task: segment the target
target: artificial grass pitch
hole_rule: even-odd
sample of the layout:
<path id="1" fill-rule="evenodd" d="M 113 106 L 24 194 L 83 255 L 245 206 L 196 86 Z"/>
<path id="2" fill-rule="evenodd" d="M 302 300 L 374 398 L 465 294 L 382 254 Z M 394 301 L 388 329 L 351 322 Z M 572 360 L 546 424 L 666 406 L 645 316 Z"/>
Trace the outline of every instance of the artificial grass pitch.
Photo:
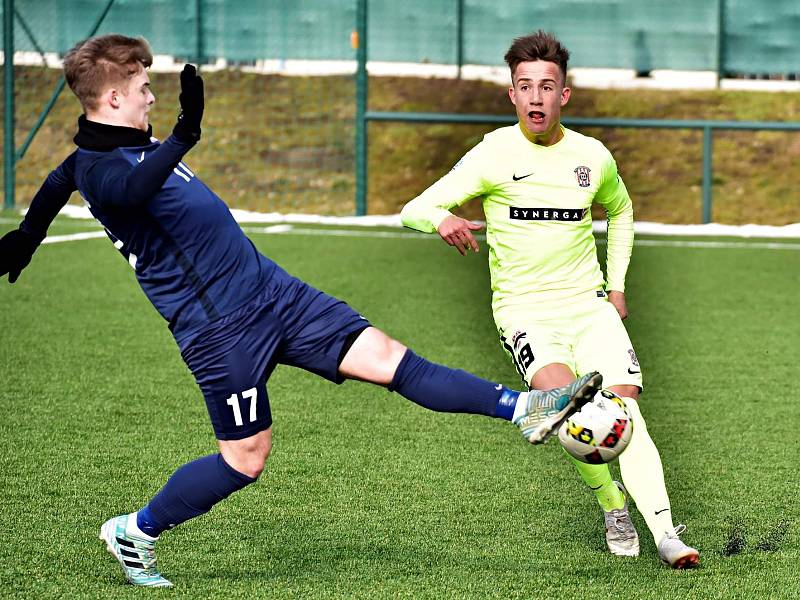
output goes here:
<path id="1" fill-rule="evenodd" d="M 529 446 L 509 423 L 476 416 L 435 414 L 377 387 L 351 381 L 339 387 L 296 369 L 279 367 L 267 386 L 274 415 L 274 449 L 262 480 L 215 507 L 212 512 L 165 534 L 159 544 L 159 565 L 178 596 L 216 598 L 396 598 L 626 598 L 791 598 L 800 595 L 796 466 L 800 322 L 797 318 L 799 250 L 731 249 L 637 246 L 628 278 L 628 328 L 643 367 L 646 387 L 641 405 L 661 454 L 676 521 L 688 524 L 685 540 L 701 550 L 702 568 L 678 573 L 661 566 L 645 523 L 636 513 L 643 554 L 637 559 L 614 558 L 604 550 L 602 513 L 554 440 L 542 447 Z M 181 463 L 216 450 L 203 401 L 164 324 L 137 286 L 129 266 L 105 239 L 43 245 L 15 285 L 0 281 L 1 452 L 0 457 L 0 597 L 137 597 L 153 593 L 124 585 L 120 569 L 96 536 L 107 517 L 140 508 Z M 294 274 L 347 301 L 379 327 L 429 358 L 517 388 L 521 384 L 497 340 L 492 321 L 485 252 L 464 258 L 431 236 L 431 240 L 252 234 L 258 248 Z M 74 224 L 58 221 L 50 233 L 74 233 Z"/>

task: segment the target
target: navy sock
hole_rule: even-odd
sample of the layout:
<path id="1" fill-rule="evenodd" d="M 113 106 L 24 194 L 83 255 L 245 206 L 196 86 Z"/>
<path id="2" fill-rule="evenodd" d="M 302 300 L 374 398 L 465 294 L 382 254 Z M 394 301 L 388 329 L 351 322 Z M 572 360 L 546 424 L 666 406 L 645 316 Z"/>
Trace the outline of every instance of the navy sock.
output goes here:
<path id="1" fill-rule="evenodd" d="M 186 464 L 176 470 L 161 490 L 151 500 L 148 505 L 137 512 L 137 525 L 144 533 L 156 538 L 160 533 L 190 519 L 208 512 L 214 505 L 236 491 L 257 480 L 237 471 L 225 462 L 221 454 L 206 456 Z"/>
<path id="2" fill-rule="evenodd" d="M 462 370 L 457 370 L 433 363 L 418 356 L 408 348 L 396 371 L 388 390 L 397 392 L 413 402 L 431 410 L 443 412 L 479 414 L 511 420 L 516 402 L 519 393 L 494 383 L 484 380 Z"/>

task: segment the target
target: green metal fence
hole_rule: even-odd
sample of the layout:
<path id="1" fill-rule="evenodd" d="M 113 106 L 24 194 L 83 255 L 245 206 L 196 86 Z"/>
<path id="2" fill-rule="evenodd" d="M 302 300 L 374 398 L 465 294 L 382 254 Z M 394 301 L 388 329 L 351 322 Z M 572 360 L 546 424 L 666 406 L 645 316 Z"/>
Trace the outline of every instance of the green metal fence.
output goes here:
<path id="1" fill-rule="evenodd" d="M 800 3 L 793 0 L 714 0 L 706 3 L 692 0 L 508 0 L 502 4 L 483 0 L 407 0 L 404 4 L 382 0 L 189 0 L 3 0 L 4 57 L 21 50 L 43 58 L 48 52 L 62 53 L 88 34 L 114 32 L 146 36 L 158 53 L 207 65 L 223 58 L 232 68 L 208 81 L 244 85 L 249 93 L 237 107 L 211 107 L 208 113 L 210 142 L 221 141 L 227 155 L 208 158 L 213 184 L 230 191 L 226 197 L 233 205 L 282 212 L 302 211 L 312 203 L 316 210 L 334 214 L 366 214 L 368 123 L 377 121 L 509 124 L 514 116 L 391 113 L 369 111 L 367 61 L 498 65 L 511 38 L 539 27 L 555 31 L 572 51 L 571 66 L 622 67 L 646 72 L 655 69 L 699 69 L 764 77 L 778 72 L 791 79 L 800 71 Z M 50 111 L 75 111 L 75 104 L 54 79 L 52 96 L 41 100 L 35 115 L 15 114 L 15 101 L 33 92 L 25 85 L 15 88 L 13 64 L 4 61 L 4 204 L 14 205 L 19 183 L 26 202 L 38 180 L 28 172 L 38 172 L 70 147 L 70 132 L 51 132 L 38 145 L 32 143 Z M 711 219 L 712 134 L 716 129 L 798 130 L 797 124 L 748 122 L 564 119 L 569 126 L 690 129 L 703 130 L 703 220 Z M 295 61 L 346 61 L 342 75 L 298 78 L 290 87 L 280 75 L 250 76 L 237 67 L 275 62 L 279 68 Z M 353 99 L 349 108 L 331 116 L 320 115 L 320 99 L 333 94 Z M 166 75 L 157 81 L 163 90 L 174 92 L 174 83 Z M 53 80 L 52 71 L 42 70 L 37 76 Z M 354 29 L 358 45 L 351 44 Z"/>
<path id="2" fill-rule="evenodd" d="M 642 128 L 663 129 L 694 129 L 703 131 L 702 192 L 701 218 L 703 223 L 710 223 L 712 219 L 713 130 L 747 130 L 800 131 L 800 123 L 772 122 L 745 122 L 702 120 L 615 119 L 567 118 L 561 119 L 565 125 L 571 127 Z M 490 124 L 507 125 L 517 122 L 516 115 L 478 115 L 443 113 L 383 112 L 366 110 L 368 90 L 365 86 L 360 86 L 357 119 L 360 135 L 356 150 L 357 187 L 356 205 L 357 215 L 366 214 L 368 191 L 367 131 L 369 122 L 451 123 L 470 124 Z M 359 54 L 359 77 L 366 80 L 366 52 Z M 358 25 L 358 35 L 366 38 L 366 15 L 361 15 Z M 363 13 L 367 11 L 367 0 L 358 0 Z M 717 9 L 721 12 L 722 0 L 718 0 Z M 722 13 L 718 12 L 719 24 L 723 21 Z M 503 56 L 504 50 L 497 55 Z"/>
<path id="3" fill-rule="evenodd" d="M 216 188 L 226 190 L 226 198 L 233 206 L 267 212 L 301 212 L 310 208 L 332 214 L 352 214 L 355 191 L 355 129 L 356 89 L 352 74 L 356 63 L 350 37 L 355 27 L 355 1 L 348 2 L 351 8 L 332 15 L 325 14 L 325 2 L 216 2 L 212 0 L 84 0 L 80 3 L 57 0 L 3 0 L 5 56 L 27 51 L 26 60 L 45 64 L 47 52 L 63 53 L 77 41 L 95 33 L 118 32 L 147 38 L 156 54 L 174 57 L 174 68 L 186 61 L 198 63 L 205 74 L 209 93 L 215 95 L 206 112 L 205 142 L 191 157 L 203 165 L 204 178 Z M 6 207 L 29 201 L 44 176 L 70 151 L 75 118 L 80 110 L 71 94 L 62 94 L 64 81 L 55 81 L 58 71 L 41 67 L 13 67 L 6 60 L 4 83 L 4 175 L 4 203 Z M 259 64 L 260 74 L 248 73 L 242 68 L 275 58 L 279 64 L 294 58 L 283 51 L 305 44 L 310 50 L 305 59 L 345 53 L 351 65 L 337 76 L 311 76 L 286 78 L 279 74 L 281 65 L 271 69 Z M 176 77 L 155 72 L 151 74 L 159 101 L 176 101 Z M 175 113 L 158 107 L 153 114 L 154 134 L 163 136 L 168 132 Z M 327 94 L 347 99 L 345 107 L 328 116 L 321 111 L 320 100 Z M 228 86 L 242 89 L 235 102 L 220 103 Z M 315 29 L 323 30 L 323 20 L 332 25 L 335 35 L 314 36 Z M 42 98 L 42 82 L 52 82 L 46 98 Z M 309 12 L 311 21 L 298 9 L 302 3 Z M 15 86 L 14 72 L 26 83 Z M 221 57 L 229 67 L 218 70 Z M 74 115 L 64 127 L 65 113 Z M 46 124 L 58 123 L 58 131 Z"/>
<path id="4" fill-rule="evenodd" d="M 654 69 L 718 70 L 722 73 L 787 74 L 800 72 L 800 50 L 796 41 L 800 20 L 800 3 L 794 0 L 507 0 L 501 3 L 489 0 L 369 0 L 370 60 L 456 64 L 498 65 L 510 39 L 538 28 L 555 31 L 572 51 L 572 64 L 577 67 L 625 68 L 646 71 Z M 100 31 L 136 32 L 148 38 L 162 53 L 186 57 L 224 58 L 237 63 L 262 59 L 353 60 L 353 53 L 348 40 L 358 13 L 358 0 L 116 0 Z M 18 51 L 64 52 L 85 33 L 106 0 L 14 0 L 18 25 L 33 34 L 17 36 Z"/>
<path id="5" fill-rule="evenodd" d="M 578 128 L 587 127 L 650 129 L 691 129 L 703 131 L 702 172 L 702 223 L 712 223 L 712 210 L 713 140 L 712 135 L 715 130 L 784 131 L 800 131 L 800 123 L 697 120 L 684 120 L 573 118 L 566 117 L 561 120 L 565 126 Z M 502 116 L 437 113 L 410 113 L 366 111 L 362 116 L 364 122 L 393 122 L 483 124 L 509 125 L 517 122 L 516 115 Z M 363 154 L 357 162 L 360 167 L 367 170 L 366 146 L 359 147 L 359 152 Z M 366 172 L 359 176 L 359 180 L 367 180 Z M 367 189 L 360 192 L 366 197 Z"/>

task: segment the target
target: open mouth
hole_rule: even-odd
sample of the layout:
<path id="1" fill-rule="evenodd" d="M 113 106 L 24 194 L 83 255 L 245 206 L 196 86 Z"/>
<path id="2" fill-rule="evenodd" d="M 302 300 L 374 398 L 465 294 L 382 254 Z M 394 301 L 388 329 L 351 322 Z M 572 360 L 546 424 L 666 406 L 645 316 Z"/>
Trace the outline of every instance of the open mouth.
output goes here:
<path id="1" fill-rule="evenodd" d="M 530 111 L 527 116 L 535 123 L 544 123 L 545 114 L 540 111 Z"/>

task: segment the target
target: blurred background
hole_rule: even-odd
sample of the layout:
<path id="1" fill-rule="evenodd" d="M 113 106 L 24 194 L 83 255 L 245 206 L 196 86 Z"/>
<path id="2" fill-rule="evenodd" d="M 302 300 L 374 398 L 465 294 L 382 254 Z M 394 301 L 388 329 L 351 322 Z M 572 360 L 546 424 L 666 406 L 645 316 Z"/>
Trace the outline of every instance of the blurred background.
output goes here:
<path id="1" fill-rule="evenodd" d="M 542 28 L 557 35 L 571 52 L 569 79 L 574 93 L 564 112 L 565 124 L 602 140 L 613 151 L 635 203 L 637 219 L 669 223 L 783 224 L 800 222 L 800 194 L 792 176 L 800 162 L 800 3 L 788 0 L 669 0 L 564 0 L 491 2 L 487 0 L 259 0 L 3 0 L 4 57 L 13 54 L 13 65 L 4 63 L 2 106 L 5 127 L 3 172 L 5 207 L 26 206 L 48 172 L 70 153 L 80 106 L 61 81 L 60 57 L 78 41 L 91 35 L 115 32 L 147 38 L 157 56 L 151 77 L 157 103 L 151 118 L 157 138 L 168 135 L 177 112 L 177 72 L 186 60 L 200 64 L 208 90 L 202 143 L 186 158 L 189 165 L 234 208 L 265 212 L 335 215 L 391 214 L 442 175 L 489 130 L 515 121 L 507 95 L 509 75 L 502 58 L 514 37 Z M 480 218 L 479 201 L 464 208 L 465 215 Z"/>

